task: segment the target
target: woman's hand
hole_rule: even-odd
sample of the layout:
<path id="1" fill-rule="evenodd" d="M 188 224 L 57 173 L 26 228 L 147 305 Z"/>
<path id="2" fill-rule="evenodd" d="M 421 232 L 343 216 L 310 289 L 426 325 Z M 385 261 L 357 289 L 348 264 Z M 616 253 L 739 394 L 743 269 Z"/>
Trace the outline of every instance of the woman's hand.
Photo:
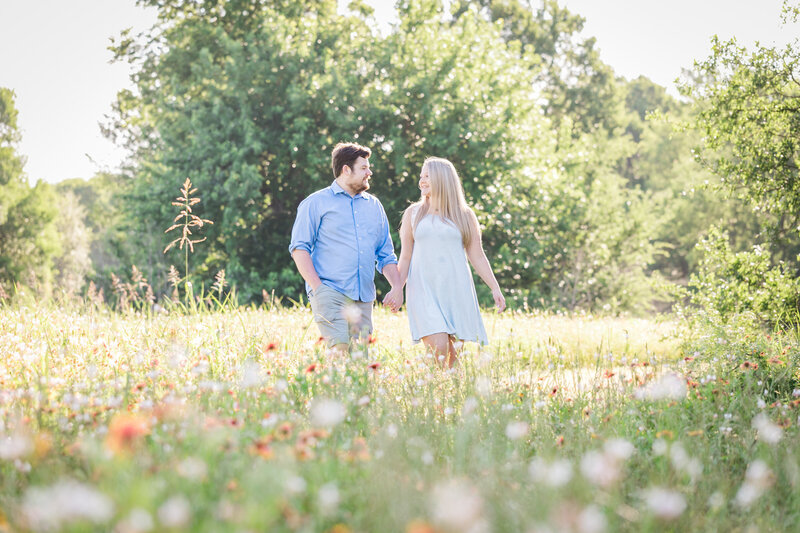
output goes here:
<path id="1" fill-rule="evenodd" d="M 402 305 L 404 297 L 402 287 L 398 287 L 390 290 L 384 298 L 383 303 L 394 312 L 400 311 L 399 310 Z"/>
<path id="2" fill-rule="evenodd" d="M 505 309 L 506 305 L 505 299 L 499 287 L 492 290 L 492 296 L 494 300 L 495 305 L 498 312 L 502 312 Z"/>

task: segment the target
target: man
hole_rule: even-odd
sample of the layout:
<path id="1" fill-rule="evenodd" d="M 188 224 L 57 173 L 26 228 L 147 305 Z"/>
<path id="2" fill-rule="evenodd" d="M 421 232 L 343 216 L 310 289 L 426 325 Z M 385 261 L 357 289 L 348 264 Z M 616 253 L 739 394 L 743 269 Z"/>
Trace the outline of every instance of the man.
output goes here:
<path id="1" fill-rule="evenodd" d="M 338 143 L 332 151 L 332 167 L 335 179 L 331 185 L 308 196 L 298 207 L 289 250 L 305 283 L 315 320 L 323 337 L 327 339 L 329 345 L 343 351 L 347 349 L 350 340 L 372 332 L 372 308 L 376 295 L 374 281 L 374 267 L 383 274 L 393 288 L 401 285 L 387 218 L 379 199 L 366 192 L 372 175 L 369 163 L 370 149 L 354 143 Z M 402 291 L 394 291 L 400 294 L 384 300 L 385 304 L 396 311 L 402 304 Z"/>

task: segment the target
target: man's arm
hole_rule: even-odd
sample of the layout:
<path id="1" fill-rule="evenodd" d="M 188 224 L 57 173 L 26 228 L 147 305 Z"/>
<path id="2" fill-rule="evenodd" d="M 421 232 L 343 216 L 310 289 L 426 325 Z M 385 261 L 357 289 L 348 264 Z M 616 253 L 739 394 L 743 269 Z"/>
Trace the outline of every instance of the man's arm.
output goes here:
<path id="1" fill-rule="evenodd" d="M 403 294 L 403 283 L 398 267 L 396 263 L 392 263 L 387 265 L 383 268 L 382 273 L 389 282 L 392 288 L 388 294 L 384 297 L 383 303 L 393 311 L 398 311 L 403 304 L 404 297 Z"/>
<path id="2" fill-rule="evenodd" d="M 305 250 L 299 248 L 292 251 L 292 257 L 296 265 L 299 272 L 308 285 L 315 291 L 321 283 L 321 281 L 313 264 L 310 254 Z"/>

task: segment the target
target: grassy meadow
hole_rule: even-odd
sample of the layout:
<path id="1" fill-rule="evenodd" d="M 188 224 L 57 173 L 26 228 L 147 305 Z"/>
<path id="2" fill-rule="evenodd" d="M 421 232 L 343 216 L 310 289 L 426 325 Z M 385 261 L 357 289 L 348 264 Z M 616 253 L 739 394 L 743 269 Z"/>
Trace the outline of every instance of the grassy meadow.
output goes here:
<path id="1" fill-rule="evenodd" d="M 42 305 L 0 307 L 0 531 L 177 531 L 422 532 L 790 531 L 800 519 L 797 362 L 800 343 L 797 333 L 755 334 L 741 324 L 692 330 L 668 320 L 504 313 L 484 315 L 491 346 L 466 345 L 460 366 L 445 372 L 410 338 L 405 315 L 376 310 L 374 339 L 345 357 L 326 352 L 307 308 L 230 308 L 200 313 L 113 313 L 95 308 L 70 310 Z"/>

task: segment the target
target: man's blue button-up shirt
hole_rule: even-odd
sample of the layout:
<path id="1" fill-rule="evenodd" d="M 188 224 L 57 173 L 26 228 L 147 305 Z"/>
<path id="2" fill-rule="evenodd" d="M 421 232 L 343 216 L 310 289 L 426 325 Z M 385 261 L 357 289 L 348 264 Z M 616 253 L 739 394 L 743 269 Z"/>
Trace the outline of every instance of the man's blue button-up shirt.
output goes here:
<path id="1" fill-rule="evenodd" d="M 397 263 L 390 234 L 389 225 L 384 209 L 378 199 L 369 193 L 363 192 L 351 197 L 335 180 L 331 186 L 311 194 L 298 207 L 289 247 L 290 253 L 297 249 L 308 251 L 322 283 L 357 301 L 370 302 L 376 299 L 374 280 L 375 268 L 379 273 L 389 264 Z M 311 290 L 306 283 L 306 292 Z"/>

